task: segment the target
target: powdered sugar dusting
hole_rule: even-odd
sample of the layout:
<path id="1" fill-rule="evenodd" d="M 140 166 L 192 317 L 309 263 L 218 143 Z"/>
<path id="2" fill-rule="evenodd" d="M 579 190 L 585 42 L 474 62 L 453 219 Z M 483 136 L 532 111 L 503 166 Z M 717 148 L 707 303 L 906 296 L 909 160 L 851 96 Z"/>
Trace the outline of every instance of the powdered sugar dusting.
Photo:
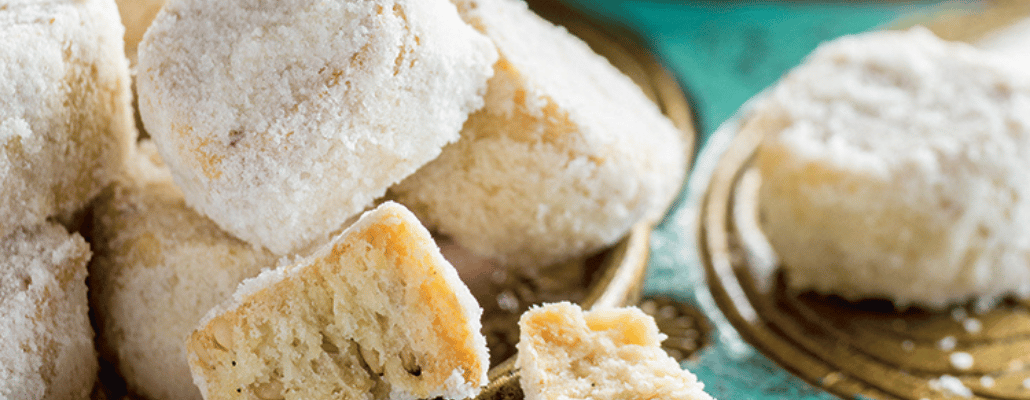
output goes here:
<path id="1" fill-rule="evenodd" d="M 453 4 L 444 0 L 378 0 L 350 1 L 282 0 L 270 9 L 258 0 L 223 2 L 172 0 L 157 17 L 140 45 L 138 82 L 140 115 L 190 204 L 234 235 L 284 256 L 337 229 L 397 182 L 437 156 L 445 144 L 455 141 L 468 114 L 482 106 L 485 87 L 498 54 L 490 41 L 461 21 Z"/>
<path id="2" fill-rule="evenodd" d="M 942 393 L 949 393 L 957 396 L 969 398 L 973 396 L 972 390 L 967 387 L 956 377 L 948 375 L 943 375 L 936 379 L 932 379 L 929 383 L 930 387 Z"/>

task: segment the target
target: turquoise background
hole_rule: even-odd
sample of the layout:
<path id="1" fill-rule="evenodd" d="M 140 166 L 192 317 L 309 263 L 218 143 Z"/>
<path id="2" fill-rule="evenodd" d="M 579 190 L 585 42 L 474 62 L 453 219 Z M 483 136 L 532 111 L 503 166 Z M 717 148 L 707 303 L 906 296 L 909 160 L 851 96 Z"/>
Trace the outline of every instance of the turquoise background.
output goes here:
<path id="1" fill-rule="evenodd" d="M 830 399 L 835 397 L 791 375 L 743 341 L 725 320 L 707 289 L 696 247 L 696 208 L 711 171 L 710 160 L 718 157 L 728 142 L 726 137 L 712 137 L 713 132 L 750 98 L 772 84 L 822 42 L 837 37 L 890 26 L 901 20 L 924 19 L 945 8 L 972 7 L 970 2 L 907 2 L 903 3 L 851 2 L 844 4 L 808 2 L 718 2 L 618 0 L 563 0 L 601 22 L 618 24 L 635 31 L 685 86 L 695 109 L 700 137 L 701 164 L 693 172 L 683 197 L 652 236 L 652 252 L 645 289 L 647 295 L 668 295 L 693 304 L 702 310 L 714 324 L 713 343 L 683 365 L 704 381 L 708 393 L 719 399 Z"/>
<path id="2" fill-rule="evenodd" d="M 799 63 L 821 42 L 844 35 L 863 32 L 919 15 L 931 14 L 941 7 L 940 2 L 924 1 L 887 3 L 874 1 L 837 3 L 819 2 L 666 1 L 618 0 L 562 0 L 595 19 L 628 27 L 643 38 L 647 44 L 681 80 L 691 95 L 698 115 L 702 137 L 706 139 L 717 126 L 733 114 L 748 98 L 773 83 L 786 71 Z M 946 7 L 960 7 L 963 3 L 949 2 Z"/>

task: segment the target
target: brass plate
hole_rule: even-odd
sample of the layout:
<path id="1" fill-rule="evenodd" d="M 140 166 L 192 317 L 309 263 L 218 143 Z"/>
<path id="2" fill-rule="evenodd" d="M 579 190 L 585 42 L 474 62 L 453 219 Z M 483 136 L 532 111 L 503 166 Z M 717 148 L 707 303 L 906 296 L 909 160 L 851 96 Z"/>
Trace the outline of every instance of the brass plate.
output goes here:
<path id="1" fill-rule="evenodd" d="M 896 311 L 888 301 L 865 301 L 852 304 L 837 297 L 811 294 L 790 295 L 784 286 L 775 254 L 760 229 L 757 193 L 761 178 L 751 163 L 763 132 L 748 127 L 750 107 L 746 104 L 734 119 L 723 125 L 714 136 L 730 138 L 725 152 L 719 155 L 700 209 L 699 245 L 710 288 L 721 310 L 747 341 L 787 370 L 814 385 L 845 398 L 912 399 L 962 398 L 961 391 L 945 388 L 959 381 L 972 399 L 1030 399 L 1030 302 L 1011 300 L 985 312 L 976 303 L 957 306 L 943 313 L 918 310 Z M 940 22 L 932 27 L 940 33 L 948 27 Z M 995 10 L 975 15 L 999 15 Z M 977 40 L 982 32 L 968 37 Z"/>

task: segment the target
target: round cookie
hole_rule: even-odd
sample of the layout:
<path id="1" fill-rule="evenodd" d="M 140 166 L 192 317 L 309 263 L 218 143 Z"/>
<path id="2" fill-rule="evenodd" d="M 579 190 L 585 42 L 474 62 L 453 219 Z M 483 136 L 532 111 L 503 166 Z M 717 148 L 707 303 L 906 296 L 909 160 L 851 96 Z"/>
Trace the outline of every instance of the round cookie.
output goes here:
<path id="1" fill-rule="evenodd" d="M 522 1 L 510 0 L 458 1 L 463 18 L 492 39 L 501 55 L 489 84 L 484 108 L 471 116 L 462 131 L 462 140 L 445 148 L 441 156 L 390 190 L 398 200 L 413 210 L 423 222 L 476 253 L 510 264 L 529 267 L 548 265 L 596 251 L 615 242 L 642 218 L 660 218 L 680 189 L 686 168 L 686 151 L 683 136 L 632 81 L 573 35 L 533 14 Z"/>
<path id="2" fill-rule="evenodd" d="M 234 235 L 282 255 L 327 239 L 329 234 L 385 193 L 386 189 L 438 155 L 442 146 L 455 140 L 468 114 L 482 106 L 482 96 L 497 53 L 489 41 L 461 21 L 454 6 L 446 0 L 357 0 L 341 1 L 285 0 L 272 3 L 256 0 L 225 2 L 174 0 L 165 5 L 145 35 L 139 49 L 138 87 L 141 116 L 190 205 Z"/>
<path id="3" fill-rule="evenodd" d="M 82 208 L 108 184 L 122 168 L 128 150 L 135 138 L 128 66 L 123 51 L 123 29 L 114 0 L 6 1 L 0 11 L 0 78 L 0 153 L 0 237 L 19 227 L 36 225 L 55 215 L 69 215 Z"/>
<path id="4" fill-rule="evenodd" d="M 772 89 L 754 111 L 746 129 L 760 129 L 766 133 L 756 160 L 762 177 L 759 202 L 764 231 L 783 262 L 790 288 L 840 295 L 848 299 L 887 298 L 900 308 L 915 305 L 937 308 L 976 297 L 989 302 L 1007 294 L 1030 295 L 1030 186 L 1030 107 L 1030 77 L 997 58 L 963 44 L 944 42 L 922 28 L 903 32 L 887 31 L 848 37 L 823 45 Z"/>
<path id="5" fill-rule="evenodd" d="M 95 202 L 91 238 L 96 253 L 90 268 L 91 303 L 98 328 L 98 342 L 103 356 L 114 364 L 127 383 L 129 390 L 148 399 L 201 399 L 201 393 L 193 382 L 187 361 L 185 338 L 209 309 L 230 298 L 238 283 L 277 263 L 273 255 L 229 235 L 212 222 L 187 207 L 168 170 L 161 162 L 151 142 L 143 142 L 124 176 L 118 180 Z"/>

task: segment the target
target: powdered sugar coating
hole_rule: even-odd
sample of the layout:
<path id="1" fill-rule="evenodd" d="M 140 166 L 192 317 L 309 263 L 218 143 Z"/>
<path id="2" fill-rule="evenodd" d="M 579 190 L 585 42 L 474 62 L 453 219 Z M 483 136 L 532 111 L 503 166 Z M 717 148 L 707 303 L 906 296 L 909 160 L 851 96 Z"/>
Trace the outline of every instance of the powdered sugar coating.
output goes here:
<path id="1" fill-rule="evenodd" d="M 1030 295 L 1030 270 L 1025 263 L 1030 254 L 1030 200 L 1030 113 L 1030 76 L 1010 68 L 1004 60 L 962 44 L 943 42 L 922 28 L 903 32 L 879 32 L 844 38 L 819 48 L 806 62 L 783 79 L 756 112 L 752 128 L 769 131 L 757 159 L 763 175 L 760 201 L 766 233 L 784 262 L 791 287 L 841 295 L 849 299 L 888 298 L 900 307 L 916 304 L 937 309 L 978 296 L 991 301 L 1007 294 Z"/>
<path id="2" fill-rule="evenodd" d="M 445 148 L 441 156 L 391 190 L 426 223 L 476 253 L 519 266 L 541 266 L 588 254 L 611 244 L 628 232 L 632 224 L 644 218 L 659 218 L 678 192 L 686 169 L 686 152 L 683 136 L 634 83 L 581 40 L 534 14 L 523 2 L 515 0 L 458 0 L 464 18 L 496 42 L 500 56 L 489 84 L 485 108 L 469 117 L 459 142 Z"/>
<path id="3" fill-rule="evenodd" d="M 70 234 L 59 225 L 47 223 L 32 227 L 19 228 L 0 240 L 0 316 L 0 376 L 0 399 L 88 399 L 93 387 L 98 367 L 88 312 L 86 278 L 86 265 L 90 258 L 89 245 L 77 234 Z"/>
<path id="4" fill-rule="evenodd" d="M 384 193 L 387 188 L 438 155 L 442 145 L 454 141 L 468 114 L 482 105 L 482 95 L 497 53 L 489 41 L 461 22 L 453 5 L 443 0 L 359 0 L 326 2 L 312 0 L 212 2 L 196 0 L 170 1 L 155 20 L 140 46 L 139 79 L 140 111 L 146 126 L 187 197 L 188 203 L 237 236 L 283 255 L 323 238 Z"/>
<path id="5" fill-rule="evenodd" d="M 50 1 L 2 0 L 0 6 L 0 91 L 0 237 L 19 227 L 40 224 L 49 216 L 73 212 L 81 208 L 109 182 L 122 167 L 129 148 L 136 135 L 132 117 L 128 64 L 123 54 L 122 27 L 114 0 Z"/>
<path id="6" fill-rule="evenodd" d="M 203 396 L 193 383 L 186 356 L 185 338 L 209 309 L 230 298 L 236 287 L 243 279 L 255 276 L 264 268 L 275 267 L 275 257 L 222 231 L 212 222 L 187 207 L 168 170 L 160 160 L 151 142 L 143 141 L 130 159 L 128 169 L 122 178 L 115 181 L 92 205 L 91 241 L 95 254 L 90 266 L 90 297 L 101 354 L 116 367 L 132 393 L 151 399 L 201 400 Z"/>

